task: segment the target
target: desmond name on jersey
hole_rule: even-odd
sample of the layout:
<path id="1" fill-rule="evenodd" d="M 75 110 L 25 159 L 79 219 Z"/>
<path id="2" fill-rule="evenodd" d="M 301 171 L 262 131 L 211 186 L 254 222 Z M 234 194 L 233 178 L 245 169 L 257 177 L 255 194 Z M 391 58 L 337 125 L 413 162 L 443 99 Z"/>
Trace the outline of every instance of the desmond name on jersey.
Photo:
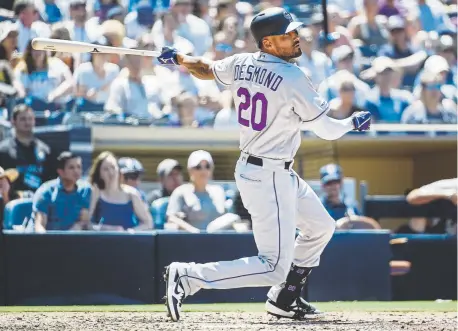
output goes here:
<path id="1" fill-rule="evenodd" d="M 234 76 L 234 81 L 250 81 L 258 85 L 262 85 L 272 90 L 272 91 L 276 91 L 283 80 L 283 77 L 275 73 L 264 68 L 259 67 L 252 65 L 235 65 Z"/>

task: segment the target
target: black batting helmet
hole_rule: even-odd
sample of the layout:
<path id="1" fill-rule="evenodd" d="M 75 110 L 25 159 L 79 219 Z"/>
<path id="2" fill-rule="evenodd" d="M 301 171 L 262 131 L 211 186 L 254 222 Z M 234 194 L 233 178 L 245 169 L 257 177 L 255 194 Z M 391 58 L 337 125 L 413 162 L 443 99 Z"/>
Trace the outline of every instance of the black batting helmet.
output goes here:
<path id="1" fill-rule="evenodd" d="M 262 39 L 268 36 L 279 35 L 286 34 L 305 25 L 301 22 L 294 21 L 294 20 L 290 13 L 284 9 L 279 7 L 273 7 L 262 11 L 255 16 L 252 21 L 250 27 L 251 32 L 259 47 L 261 46 Z"/>

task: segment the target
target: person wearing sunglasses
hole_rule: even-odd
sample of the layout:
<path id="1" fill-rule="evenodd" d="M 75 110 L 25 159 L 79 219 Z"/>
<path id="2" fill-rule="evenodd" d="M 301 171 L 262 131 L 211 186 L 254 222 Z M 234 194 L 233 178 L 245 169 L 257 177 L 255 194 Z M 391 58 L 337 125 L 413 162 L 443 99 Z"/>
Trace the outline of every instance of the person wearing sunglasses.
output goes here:
<path id="1" fill-rule="evenodd" d="M 214 163 L 211 155 L 207 151 L 199 150 L 191 153 L 189 157 L 187 166 L 191 183 L 184 184 L 174 190 L 170 198 L 167 210 L 167 228 L 183 230 L 192 233 L 198 233 L 202 231 L 210 232 L 230 228 L 239 217 L 234 214 L 225 214 L 225 194 L 223 189 L 220 185 L 209 184 L 214 170 Z"/>
<path id="2" fill-rule="evenodd" d="M 123 183 L 132 187 L 138 190 L 142 199 L 142 200 L 146 202 L 145 194 L 139 187 L 141 183 L 141 177 L 144 173 L 144 169 L 142 164 L 136 159 L 127 157 L 123 157 L 118 160 L 118 164 L 122 178 Z"/>
<path id="3" fill-rule="evenodd" d="M 441 90 L 443 79 L 440 74 L 435 73 L 428 71 L 424 71 L 421 75 L 420 80 L 421 86 L 420 84 L 419 98 L 415 101 L 404 112 L 401 119 L 401 123 L 428 124 L 441 124 L 445 123 L 449 124 L 453 124 L 457 123 L 456 105 L 451 99 L 442 99 L 442 95 Z"/>

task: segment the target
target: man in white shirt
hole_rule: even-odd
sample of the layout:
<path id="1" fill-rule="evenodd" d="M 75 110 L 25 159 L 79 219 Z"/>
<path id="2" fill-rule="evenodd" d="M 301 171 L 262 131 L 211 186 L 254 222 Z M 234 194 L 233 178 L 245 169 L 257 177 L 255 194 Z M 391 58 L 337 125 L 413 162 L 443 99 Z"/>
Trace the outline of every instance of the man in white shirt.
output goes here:
<path id="1" fill-rule="evenodd" d="M 95 26 L 91 26 L 91 29 L 88 28 L 87 24 L 87 17 L 86 0 L 71 0 L 69 5 L 69 9 L 71 20 L 64 23 L 70 34 L 70 36 L 73 41 L 86 42 L 91 42 L 97 39 L 99 35 Z M 90 53 L 82 53 L 78 54 L 80 62 L 84 62 L 89 61 L 90 57 Z"/>
<path id="2" fill-rule="evenodd" d="M 347 45 L 337 47 L 333 50 L 331 58 L 334 63 L 336 68 L 336 72 L 321 83 L 318 89 L 319 94 L 321 95 L 329 101 L 338 96 L 338 82 L 340 81 L 339 77 L 350 75 L 353 77 L 353 83 L 355 87 L 356 105 L 361 108 L 364 108 L 366 97 L 370 89 L 369 85 L 358 78 L 354 73 L 353 66 L 354 68 L 354 51 Z"/>
<path id="3" fill-rule="evenodd" d="M 209 25 L 203 20 L 192 14 L 192 2 L 189 0 L 170 0 L 170 10 L 174 16 L 178 18 L 180 25 L 177 30 L 178 35 L 190 41 L 194 45 L 195 51 L 194 55 L 201 56 L 211 48 L 213 40 Z M 152 31 L 153 39 L 157 38 L 163 34 L 163 22 L 160 20 L 153 25 Z"/>
<path id="4" fill-rule="evenodd" d="M 163 103 L 162 99 L 161 86 L 162 82 L 159 81 L 156 76 L 144 76 L 142 72 L 149 58 L 139 58 L 133 55 L 127 55 L 125 58 L 125 67 L 128 72 L 127 75 L 122 72 L 118 78 L 112 83 L 107 101 L 105 105 L 105 110 L 122 114 L 126 116 L 134 116 L 138 118 L 149 120 L 153 119 L 153 114 L 159 114 Z"/>
<path id="5" fill-rule="evenodd" d="M 304 28 L 299 31 L 300 42 L 301 48 L 303 52 L 302 56 L 298 58 L 298 65 L 306 69 L 310 72 L 310 78 L 314 86 L 317 87 L 324 80 L 331 75 L 332 69 L 332 63 L 326 54 L 314 49 L 314 44 L 312 31 L 308 28 Z"/>
<path id="6" fill-rule="evenodd" d="M 28 41 L 34 38 L 38 37 L 37 31 L 31 28 L 33 23 L 37 18 L 36 9 L 32 1 L 24 0 L 20 0 L 15 3 L 14 8 L 14 13 L 17 18 L 18 38 L 18 51 L 22 53 L 25 51 Z"/>

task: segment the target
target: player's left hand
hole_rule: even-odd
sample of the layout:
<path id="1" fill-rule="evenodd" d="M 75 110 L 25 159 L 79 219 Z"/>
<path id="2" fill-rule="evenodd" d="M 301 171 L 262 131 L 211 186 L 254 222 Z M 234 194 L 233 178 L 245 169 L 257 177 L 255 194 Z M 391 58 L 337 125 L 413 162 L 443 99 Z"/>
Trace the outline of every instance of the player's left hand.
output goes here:
<path id="1" fill-rule="evenodd" d="M 352 120 L 354 128 L 354 130 L 361 131 L 366 131 L 370 129 L 371 119 L 371 113 L 367 111 L 362 111 L 364 112 L 359 112 L 354 114 Z"/>
<path id="2" fill-rule="evenodd" d="M 177 51 L 175 48 L 169 47 L 163 47 L 161 51 L 161 55 L 158 57 L 158 61 L 163 65 L 180 65 L 178 64 L 177 55 Z"/>

